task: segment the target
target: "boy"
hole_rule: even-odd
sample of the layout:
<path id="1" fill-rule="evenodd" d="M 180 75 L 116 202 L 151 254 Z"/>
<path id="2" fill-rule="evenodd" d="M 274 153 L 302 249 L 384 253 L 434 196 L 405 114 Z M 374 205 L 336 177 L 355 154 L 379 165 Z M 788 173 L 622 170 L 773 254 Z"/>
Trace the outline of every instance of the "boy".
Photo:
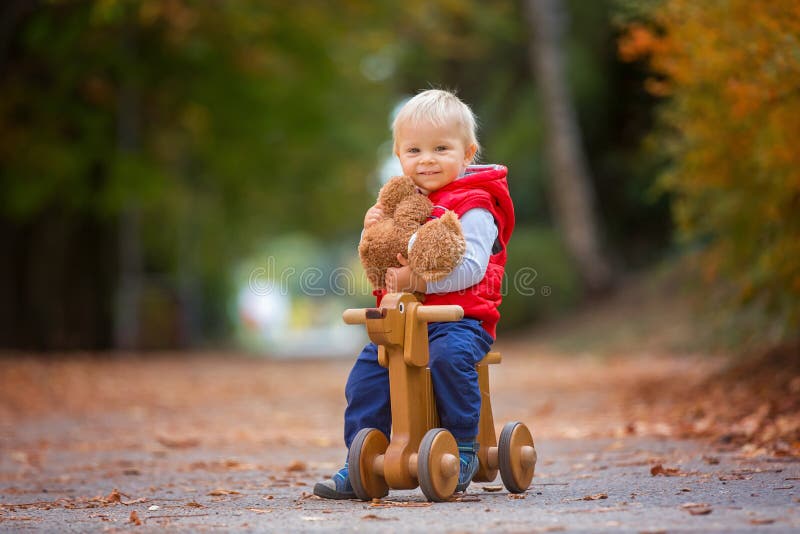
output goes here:
<path id="1" fill-rule="evenodd" d="M 507 244 L 514 227 L 514 212 L 508 189 L 505 167 L 498 165 L 470 166 L 478 151 L 475 118 L 468 106 L 448 91 L 429 90 L 418 94 L 403 106 L 392 125 L 395 155 L 399 158 L 404 174 L 411 177 L 421 193 L 427 195 L 434 204 L 433 218 L 441 216 L 447 208 L 459 215 L 467 247 L 465 257 L 446 279 L 427 284 L 413 272 L 402 255 L 397 255 L 402 267 L 390 269 L 386 275 L 387 292 L 416 291 L 426 293 L 425 305 L 458 304 L 464 308 L 465 316 L 460 322 L 429 323 L 429 363 L 441 426 L 452 433 L 458 444 L 461 466 L 456 491 L 464 492 L 479 467 L 476 442 L 481 404 L 476 365 L 489 350 L 495 338 Z M 363 349 L 350 373 L 346 386 L 345 441 L 348 448 L 359 429 L 368 427 L 377 428 L 389 437 L 391 422 L 388 370 L 377 363 L 377 347 L 371 343 Z M 341 499 L 355 498 L 346 464 L 333 478 L 315 484 L 314 494 L 324 498 Z M 365 214 L 364 228 L 370 227 L 382 218 L 382 207 L 376 203 Z M 409 240 L 409 250 L 413 247 L 416 234 Z"/>

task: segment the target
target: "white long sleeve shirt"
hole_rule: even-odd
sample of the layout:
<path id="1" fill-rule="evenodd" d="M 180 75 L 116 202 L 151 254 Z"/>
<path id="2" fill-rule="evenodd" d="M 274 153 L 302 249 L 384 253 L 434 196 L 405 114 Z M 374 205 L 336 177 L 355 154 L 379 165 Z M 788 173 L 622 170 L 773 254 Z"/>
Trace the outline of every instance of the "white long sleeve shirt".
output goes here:
<path id="1" fill-rule="evenodd" d="M 445 278 L 435 282 L 427 283 L 427 293 L 446 293 L 463 290 L 476 284 L 482 280 L 485 275 L 494 244 L 498 236 L 498 229 L 490 212 L 482 208 L 475 208 L 467 211 L 460 217 L 463 235 L 466 243 L 466 250 L 464 256 L 454 270 Z M 410 252 L 416 240 L 417 235 L 415 232 L 409 240 L 408 251 Z"/>

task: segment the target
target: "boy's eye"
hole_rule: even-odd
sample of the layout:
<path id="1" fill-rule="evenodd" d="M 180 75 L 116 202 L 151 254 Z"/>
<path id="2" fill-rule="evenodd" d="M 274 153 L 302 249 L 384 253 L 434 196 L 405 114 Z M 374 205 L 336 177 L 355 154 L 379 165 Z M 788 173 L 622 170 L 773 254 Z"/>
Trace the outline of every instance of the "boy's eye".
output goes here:
<path id="1" fill-rule="evenodd" d="M 448 147 L 444 145 L 439 145 L 441 146 L 437 146 L 436 149 L 438 151 L 444 151 L 448 149 Z"/>
<path id="2" fill-rule="evenodd" d="M 410 148 L 406 151 L 410 153 L 418 153 L 419 151 L 419 149 L 417 148 Z"/>

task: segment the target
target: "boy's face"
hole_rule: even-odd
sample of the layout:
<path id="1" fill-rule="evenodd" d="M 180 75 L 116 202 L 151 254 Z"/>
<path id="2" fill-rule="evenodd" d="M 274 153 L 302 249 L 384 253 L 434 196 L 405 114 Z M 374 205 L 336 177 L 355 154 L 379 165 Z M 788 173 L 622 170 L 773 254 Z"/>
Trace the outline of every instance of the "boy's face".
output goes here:
<path id="1" fill-rule="evenodd" d="M 443 187 L 455 180 L 471 161 L 477 149 L 475 145 L 467 146 L 466 141 L 456 125 L 450 124 L 436 126 L 426 123 L 418 124 L 403 124 L 398 127 L 396 134 L 396 154 L 400 161 L 404 174 L 410 176 L 419 189 L 426 195 Z"/>

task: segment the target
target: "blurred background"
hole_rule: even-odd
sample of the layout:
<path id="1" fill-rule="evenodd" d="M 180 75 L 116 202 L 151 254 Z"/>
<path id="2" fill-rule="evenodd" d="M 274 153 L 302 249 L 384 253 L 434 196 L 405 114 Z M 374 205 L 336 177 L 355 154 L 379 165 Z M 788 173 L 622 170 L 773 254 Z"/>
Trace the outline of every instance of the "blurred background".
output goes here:
<path id="1" fill-rule="evenodd" d="M 797 340 L 800 300 L 800 8 L 792 0 L 696 2 L 685 0 L 505 1 L 437 0 L 319 2 L 146 0 L 49 1 L 6 0 L 0 12 L 0 348 L 31 351 L 192 349 L 234 348 L 265 355 L 355 355 L 364 333 L 340 325 L 341 309 L 373 303 L 356 251 L 364 213 L 393 167 L 389 126 L 394 108 L 418 91 L 431 87 L 453 89 L 479 116 L 483 161 L 507 164 L 518 225 L 509 247 L 508 281 L 499 336 L 514 336 L 645 285 L 655 309 L 680 299 L 691 304 L 652 329 L 678 319 L 693 327 L 686 340 L 741 352 Z M 617 324 L 620 329 L 641 318 L 635 297 Z"/>

